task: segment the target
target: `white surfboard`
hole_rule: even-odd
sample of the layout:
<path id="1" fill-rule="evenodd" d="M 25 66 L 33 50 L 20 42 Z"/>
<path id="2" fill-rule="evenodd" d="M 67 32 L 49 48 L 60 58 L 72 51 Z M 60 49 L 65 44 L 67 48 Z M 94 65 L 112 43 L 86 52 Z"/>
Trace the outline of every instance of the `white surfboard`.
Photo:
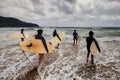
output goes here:
<path id="1" fill-rule="evenodd" d="M 91 53 L 95 56 L 99 54 L 99 51 L 94 41 L 91 43 L 90 49 Z"/>

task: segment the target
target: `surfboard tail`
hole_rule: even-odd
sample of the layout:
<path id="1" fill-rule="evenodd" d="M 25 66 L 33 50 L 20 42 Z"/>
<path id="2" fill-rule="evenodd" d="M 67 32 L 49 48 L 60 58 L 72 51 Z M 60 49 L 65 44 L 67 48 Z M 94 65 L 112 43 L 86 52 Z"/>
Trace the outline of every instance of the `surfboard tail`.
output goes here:
<path id="1" fill-rule="evenodd" d="M 91 43 L 90 50 L 93 56 L 94 55 L 95 56 L 99 54 L 99 51 L 94 41 Z"/>
<path id="2" fill-rule="evenodd" d="M 64 32 L 62 32 L 58 34 L 59 35 L 52 38 L 49 42 L 55 47 L 59 44 L 61 41 L 65 37 L 65 33 Z M 59 36 L 59 38 L 58 37 Z M 60 39 L 59 39 L 60 38 Z"/>

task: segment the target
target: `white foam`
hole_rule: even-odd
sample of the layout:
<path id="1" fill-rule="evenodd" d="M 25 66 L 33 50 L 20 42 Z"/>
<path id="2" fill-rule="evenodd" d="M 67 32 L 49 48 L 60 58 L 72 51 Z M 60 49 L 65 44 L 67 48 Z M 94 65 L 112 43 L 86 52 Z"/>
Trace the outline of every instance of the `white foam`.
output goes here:
<path id="1" fill-rule="evenodd" d="M 91 78 L 87 77 L 85 79 L 85 76 L 89 73 L 85 73 L 84 69 L 83 72 L 79 74 L 75 73 L 78 71 L 83 68 L 85 63 L 86 63 L 86 58 L 87 54 L 86 47 L 86 43 L 85 38 L 81 38 L 85 35 L 87 35 L 87 32 L 82 31 L 80 31 L 81 33 L 79 33 L 80 37 L 80 39 L 77 45 L 78 46 L 73 46 L 72 32 L 69 32 L 69 34 L 66 30 L 66 34 L 67 33 L 60 46 L 57 52 L 57 53 L 59 56 L 54 62 L 48 65 L 44 63 L 45 66 L 44 67 L 41 71 L 38 70 L 42 79 L 43 80 L 74 80 L 72 79 L 80 80 L 84 79 L 83 80 L 87 79 L 87 80 L 95 78 L 96 79 L 105 79 L 105 77 L 104 76 L 108 74 L 112 76 L 109 78 L 116 79 L 116 76 L 119 75 L 120 71 L 119 67 L 120 67 L 119 63 L 120 63 L 119 59 L 120 55 L 119 45 L 118 45 L 120 41 L 120 37 L 117 36 L 113 37 L 96 37 L 97 40 L 101 48 L 101 53 L 95 57 L 95 62 L 97 66 L 97 70 L 96 74 L 91 76 Z M 15 28 L 16 29 L 3 28 L 1 29 L 0 30 L 0 37 L 2 37 L 2 39 L 0 41 L 1 45 L 0 46 L 0 79 L 3 80 L 7 80 L 14 79 L 14 80 L 22 74 L 24 74 L 28 71 L 32 70 L 33 68 L 30 63 L 25 57 L 18 45 L 20 41 L 20 39 L 9 39 L 4 36 L 10 33 L 18 33 L 19 30 Z M 26 53 L 32 63 L 36 66 L 38 65 L 38 55 L 34 55 L 27 53 Z M 49 32 L 48 30 L 50 29 L 44 29 L 46 34 L 46 32 L 48 32 L 46 37 L 49 38 L 52 36 L 52 30 L 51 28 Z M 37 31 L 27 30 L 26 34 L 27 33 L 31 33 L 31 32 L 35 33 Z M 39 78 L 36 78 L 36 80 L 39 80 Z M 37 30 L 36 28 L 35 30 Z M 7 34 L 6 32 L 7 30 Z M 81 32 L 85 32 L 83 33 Z M 14 31 L 15 30 L 17 31 Z"/>

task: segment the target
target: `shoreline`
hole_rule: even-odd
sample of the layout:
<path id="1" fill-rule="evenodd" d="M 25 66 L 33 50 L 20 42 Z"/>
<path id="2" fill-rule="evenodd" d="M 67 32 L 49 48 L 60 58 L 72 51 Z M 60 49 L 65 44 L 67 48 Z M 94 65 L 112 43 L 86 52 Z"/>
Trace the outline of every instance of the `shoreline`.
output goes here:
<path id="1" fill-rule="evenodd" d="M 101 49 L 101 53 L 97 56 L 95 58 L 95 62 L 97 66 L 97 70 L 94 74 L 91 70 L 90 72 L 88 67 L 87 71 L 85 73 L 85 64 L 87 52 L 86 48 L 86 44 L 84 36 L 85 35 L 87 36 L 88 33 L 86 32 L 89 31 L 78 29 L 80 30 L 79 33 L 80 37 L 77 46 L 73 46 L 73 42 L 71 33 L 74 28 L 70 29 L 66 29 L 66 36 L 62 41 L 60 44 L 60 48 L 57 50 L 56 54 L 48 55 L 50 54 L 45 55 L 43 67 L 41 71 L 38 71 L 41 76 L 42 79 L 45 80 L 71 80 L 76 79 L 74 80 L 85 79 L 102 79 L 100 80 L 108 78 L 119 80 L 116 78 L 119 78 L 120 74 L 120 50 L 120 43 L 119 30 L 115 31 L 117 30 L 104 30 L 102 31 L 98 30 L 94 33 L 100 34 L 99 35 L 103 34 L 105 36 L 100 37 L 96 37 Z M 9 39 L 4 36 L 6 35 L 13 32 L 17 33 L 19 31 L 16 27 L 16 29 L 7 29 L 3 28 L 5 29 L 1 29 L 1 33 L 0 35 L 2 39 L 0 41 L 1 45 L 0 50 L 0 79 L 3 80 L 12 80 L 18 77 L 23 74 L 23 77 L 27 77 L 23 79 L 26 79 L 32 77 L 37 79 L 38 77 L 38 75 L 34 72 L 36 72 L 36 69 L 34 69 L 26 58 L 23 54 L 18 45 L 21 41 L 20 39 Z M 30 54 L 29 52 L 25 52 L 27 56 L 33 64 L 34 63 L 37 67 L 38 65 L 38 55 L 36 54 Z M 46 38 L 50 38 L 52 33 L 51 33 L 53 29 L 44 29 L 45 31 L 48 35 L 45 35 Z M 25 32 L 32 33 L 33 33 L 33 29 L 29 29 Z M 108 35 L 110 34 L 109 33 L 114 34 L 112 35 Z M 114 35 L 116 33 L 119 35 Z M 90 57 L 89 60 L 90 62 Z"/>

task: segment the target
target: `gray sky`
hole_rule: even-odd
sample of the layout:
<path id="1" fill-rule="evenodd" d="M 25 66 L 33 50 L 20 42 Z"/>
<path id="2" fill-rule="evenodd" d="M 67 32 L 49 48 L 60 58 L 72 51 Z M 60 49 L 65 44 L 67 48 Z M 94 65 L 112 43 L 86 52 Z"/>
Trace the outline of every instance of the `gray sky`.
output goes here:
<path id="1" fill-rule="evenodd" d="M 29 22 L 36 23 L 41 26 L 72 26 L 76 27 L 81 26 L 87 26 L 85 27 L 92 26 L 104 26 L 119 27 L 120 25 L 120 0 L 0 0 L 0 16 L 9 17 L 14 17 L 19 19 L 23 21 Z"/>

